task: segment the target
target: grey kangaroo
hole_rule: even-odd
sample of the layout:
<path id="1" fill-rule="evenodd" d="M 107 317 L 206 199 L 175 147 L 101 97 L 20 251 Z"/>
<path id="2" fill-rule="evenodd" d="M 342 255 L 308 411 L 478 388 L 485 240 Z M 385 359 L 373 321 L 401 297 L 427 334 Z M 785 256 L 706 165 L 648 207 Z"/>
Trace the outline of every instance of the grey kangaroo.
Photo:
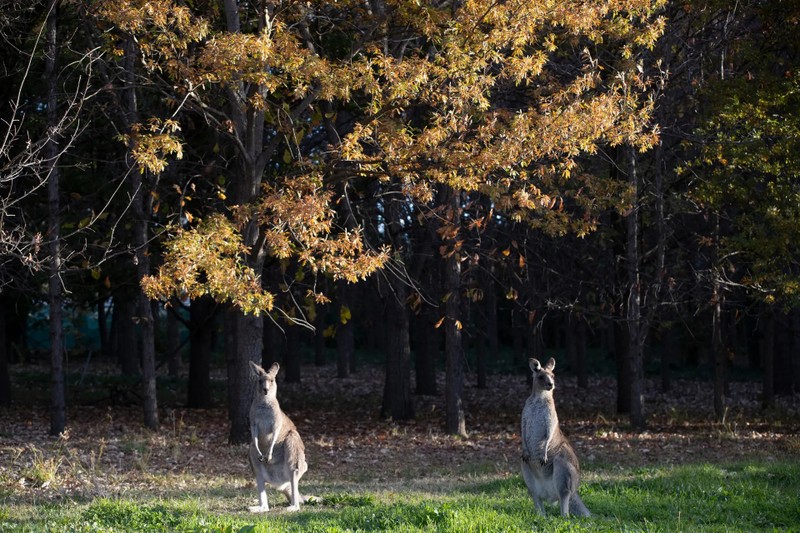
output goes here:
<path id="1" fill-rule="evenodd" d="M 543 368 L 538 360 L 531 358 L 529 362 L 533 377 L 532 393 L 527 400 L 522 412 L 521 423 L 522 457 L 522 474 L 538 513 L 544 514 L 544 501 L 559 502 L 562 516 L 567 516 L 571 513 L 582 516 L 591 516 L 577 492 L 580 479 L 579 461 L 572 447 L 560 429 L 553 396 L 555 386 L 553 370 L 556 362 L 552 357 Z"/>
<path id="2" fill-rule="evenodd" d="M 280 366 L 276 363 L 267 371 L 251 361 L 250 364 L 258 379 L 258 387 L 249 412 L 251 428 L 251 443 L 249 449 L 250 462 L 255 475 L 260 505 L 249 507 L 250 512 L 268 512 L 269 508 L 265 486 L 265 482 L 285 494 L 290 503 L 288 510 L 295 511 L 307 500 L 299 492 L 299 480 L 307 470 L 307 466 L 303 442 L 292 421 L 282 411 L 276 397 L 277 390 L 276 377 Z"/>

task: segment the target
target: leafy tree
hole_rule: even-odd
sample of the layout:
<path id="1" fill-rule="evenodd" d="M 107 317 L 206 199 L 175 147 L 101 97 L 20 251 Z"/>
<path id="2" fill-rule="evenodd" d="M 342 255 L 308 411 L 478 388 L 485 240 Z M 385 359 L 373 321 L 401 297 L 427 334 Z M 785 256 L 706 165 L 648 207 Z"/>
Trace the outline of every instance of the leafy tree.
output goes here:
<path id="1" fill-rule="evenodd" d="M 800 13 L 796 5 L 782 2 L 766 2 L 745 6 L 738 12 L 720 58 L 718 73 L 704 94 L 708 112 L 698 132 L 703 140 L 699 156 L 685 171 L 700 178 L 693 196 L 705 209 L 709 220 L 710 232 L 704 243 L 707 251 L 714 312 L 714 351 L 716 355 L 715 408 L 718 418 L 725 414 L 724 376 L 729 354 L 721 339 L 726 296 L 743 287 L 759 300 L 769 305 L 780 302 L 788 308 L 795 307 L 800 290 L 797 280 L 799 250 L 797 246 L 799 220 L 797 186 L 800 163 L 796 154 L 800 139 L 800 116 L 797 111 L 800 100 L 800 76 L 794 71 L 800 57 L 800 42 L 797 35 Z M 773 388 L 773 365 L 771 349 L 767 348 L 765 359 L 765 403 L 769 403 Z M 770 322 L 771 310 L 763 318 Z"/>
<path id="2" fill-rule="evenodd" d="M 337 184 L 362 179 L 401 183 L 402 191 L 435 217 L 437 197 L 448 198 L 443 234 L 449 274 L 445 329 L 450 332 L 453 371 L 448 380 L 448 431 L 464 433 L 458 333 L 462 246 L 460 213 L 462 192 L 480 192 L 511 218 L 556 235 L 571 229 L 582 235 L 596 226 L 596 216 L 571 216 L 590 212 L 596 199 L 612 199 L 623 190 L 580 170 L 578 157 L 595 153 L 599 145 L 631 144 L 641 149 L 651 146 L 655 137 L 646 131 L 651 109 L 636 50 L 653 46 L 664 24 L 656 15 L 661 1 L 595 2 L 466 2 L 457 6 L 404 2 L 273 4 L 224 2 L 222 13 L 209 4 L 184 6 L 168 2 L 123 2 L 108 0 L 99 4 L 100 17 L 137 38 L 142 59 L 153 79 L 163 76 L 162 90 L 213 126 L 226 142 L 219 148 L 235 161 L 228 171 L 227 208 L 197 225 L 174 229 L 174 241 L 158 276 L 144 283 L 151 296 L 211 294 L 240 306 L 229 318 L 229 342 L 238 344 L 229 355 L 229 404 L 232 420 L 231 441 L 246 438 L 247 360 L 260 358 L 261 321 L 242 313 L 269 310 L 270 295 L 257 287 L 266 256 L 295 260 L 305 270 L 355 282 L 384 263 L 385 255 L 370 251 L 355 228 L 336 224 Z M 177 152 L 176 136 L 161 124 L 133 138 L 132 154 L 139 164 L 155 172 L 162 170 L 165 154 Z M 219 286 L 217 272 L 207 270 L 214 256 L 240 262 L 225 286 Z M 241 249 L 227 249 L 216 235 L 241 233 Z M 575 192 L 575 209 L 562 209 L 568 189 Z"/>

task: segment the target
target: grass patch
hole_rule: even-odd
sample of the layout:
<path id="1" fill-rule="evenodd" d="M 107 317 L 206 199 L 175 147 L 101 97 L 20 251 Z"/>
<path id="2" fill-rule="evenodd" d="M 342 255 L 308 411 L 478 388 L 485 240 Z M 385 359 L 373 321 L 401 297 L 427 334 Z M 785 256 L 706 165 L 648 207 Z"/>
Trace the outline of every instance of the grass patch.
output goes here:
<path id="1" fill-rule="evenodd" d="M 295 513 L 286 513 L 283 498 L 274 492 L 269 492 L 273 511 L 263 515 L 251 515 L 244 510 L 256 495 L 216 490 L 192 490 L 172 493 L 169 498 L 148 496 L 145 491 L 118 497 L 97 498 L 87 501 L 66 500 L 39 505 L 34 502 L 18 505 L 4 495 L 0 505 L 0 531 L 87 532 L 163 531 L 224 533 L 321 532 L 327 533 L 392 531 L 403 532 L 518 532 L 536 530 L 557 531 L 800 531 L 800 464 L 776 462 L 756 462 L 624 469 L 608 466 L 589 471 L 580 493 L 593 514 L 592 518 L 561 518 L 555 505 L 549 506 L 547 516 L 538 516 L 519 476 L 486 476 L 463 480 L 440 480 L 452 490 L 437 490 L 435 479 L 428 483 L 417 481 L 389 487 L 357 485 L 328 490 L 322 485 L 308 487 L 311 491 L 323 494 L 323 501 Z"/>

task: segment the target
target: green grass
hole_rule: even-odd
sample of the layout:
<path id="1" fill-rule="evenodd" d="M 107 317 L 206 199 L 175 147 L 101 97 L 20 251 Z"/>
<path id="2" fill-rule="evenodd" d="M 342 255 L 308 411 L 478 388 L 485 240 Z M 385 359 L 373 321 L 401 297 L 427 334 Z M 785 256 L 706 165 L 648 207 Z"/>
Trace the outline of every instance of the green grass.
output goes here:
<path id="1" fill-rule="evenodd" d="M 0 531 L 53 532 L 153 532 L 157 531 L 241 533 L 395 531 L 400 532 L 647 531 L 800 531 L 800 464 L 778 462 L 755 463 L 626 469 L 609 466 L 589 468 L 580 492 L 594 517 L 562 519 L 553 504 L 544 518 L 536 515 L 520 477 L 466 476 L 459 480 L 450 478 L 425 483 L 416 481 L 382 487 L 376 483 L 330 486 L 308 484 L 307 491 L 323 495 L 324 503 L 306 506 L 298 513 L 284 513 L 285 500 L 275 492 L 268 493 L 275 511 L 262 515 L 247 514 L 245 507 L 256 502 L 254 490 L 219 487 L 151 496 L 144 492 L 87 500 L 68 499 L 38 505 L 36 501 L 15 504 L 10 494 L 0 494 Z"/>

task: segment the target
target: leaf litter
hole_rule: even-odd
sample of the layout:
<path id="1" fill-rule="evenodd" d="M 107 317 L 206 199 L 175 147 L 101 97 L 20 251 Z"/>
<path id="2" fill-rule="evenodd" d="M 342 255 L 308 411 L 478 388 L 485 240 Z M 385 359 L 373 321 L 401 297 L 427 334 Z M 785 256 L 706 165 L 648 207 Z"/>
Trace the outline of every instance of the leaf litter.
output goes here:
<path id="1" fill-rule="evenodd" d="M 529 389 L 523 376 L 491 375 L 485 390 L 465 383 L 464 398 L 468 438 L 447 435 L 443 429 L 444 396 L 415 396 L 415 420 L 402 422 L 382 419 L 379 415 L 384 377 L 380 367 L 363 367 L 350 378 L 337 379 L 335 366 L 304 367 L 302 382 L 293 384 L 279 382 L 279 397 L 283 410 L 293 419 L 304 441 L 310 469 L 302 481 L 305 486 L 392 490 L 396 487 L 419 486 L 428 491 L 449 490 L 467 478 L 486 476 L 505 478 L 519 475 L 519 417 Z M 226 408 L 199 410 L 176 406 L 160 409 L 161 428 L 157 433 L 145 430 L 139 406 L 68 406 L 68 429 L 58 437 L 48 436 L 49 420 L 46 405 L 0 407 L 0 494 L 10 495 L 15 501 L 42 502 L 110 496 L 161 496 L 215 488 L 236 501 L 235 508 L 254 494 L 245 445 L 229 445 Z M 659 392 L 656 380 L 646 382 L 647 430 L 632 431 L 626 416 L 615 413 L 616 389 L 612 378 L 591 378 L 587 389 L 578 388 L 575 378 L 559 376 L 555 397 L 561 425 L 575 447 L 585 472 L 603 468 L 800 459 L 800 394 L 778 397 L 775 408 L 761 410 L 759 383 L 731 382 L 725 422 L 714 422 L 711 386 L 701 381 L 675 380 L 670 393 Z M 444 391 L 443 375 L 438 390 Z"/>

